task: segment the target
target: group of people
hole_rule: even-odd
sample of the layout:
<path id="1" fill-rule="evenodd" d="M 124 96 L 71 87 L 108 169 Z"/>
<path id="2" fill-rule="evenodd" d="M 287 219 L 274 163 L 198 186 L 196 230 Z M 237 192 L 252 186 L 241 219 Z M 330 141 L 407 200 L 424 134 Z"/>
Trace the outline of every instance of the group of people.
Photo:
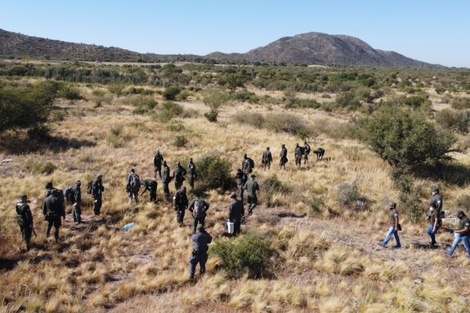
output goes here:
<path id="1" fill-rule="evenodd" d="M 432 191 L 432 196 L 429 210 L 427 214 L 427 218 L 429 225 L 426 231 L 431 240 L 430 247 L 433 248 L 437 246 L 436 238 L 436 234 L 442 226 L 443 208 L 443 198 L 438 188 L 434 188 Z M 450 248 L 446 254 L 446 256 L 451 257 L 460 242 L 462 241 L 468 257 L 470 260 L 470 245 L 469 241 L 470 237 L 470 220 L 463 210 L 458 210 L 456 214 L 459 220 L 459 223 L 456 229 L 446 229 L 454 234 L 454 240 Z M 399 222 L 399 214 L 396 207 L 397 206 L 395 202 L 389 202 L 389 220 L 390 218 L 389 228 L 384 240 L 379 245 L 384 248 L 393 236 L 395 239 L 395 249 L 401 248 L 400 238 L 398 233 L 401 229 L 401 226 Z"/>
<path id="2" fill-rule="evenodd" d="M 297 143 L 294 151 L 295 163 L 298 168 L 300 168 L 303 160 L 305 165 L 308 161 L 308 157 L 312 149 L 305 139 L 303 147 Z M 261 162 L 265 170 L 270 169 L 273 159 L 272 154 L 268 146 L 263 153 Z M 285 166 L 288 161 L 287 155 L 288 153 L 287 149 L 283 143 L 281 147 L 279 166 L 281 169 L 285 169 Z M 319 147 L 313 151 L 316 155 L 317 162 L 318 161 L 322 160 L 325 153 L 325 149 Z"/>

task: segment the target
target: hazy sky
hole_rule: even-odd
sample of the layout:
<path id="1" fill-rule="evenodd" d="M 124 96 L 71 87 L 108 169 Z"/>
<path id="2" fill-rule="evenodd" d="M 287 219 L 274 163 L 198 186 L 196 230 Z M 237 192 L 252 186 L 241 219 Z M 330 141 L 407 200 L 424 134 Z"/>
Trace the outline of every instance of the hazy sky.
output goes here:
<path id="1" fill-rule="evenodd" d="M 71 42 L 117 47 L 143 53 L 148 52 L 160 54 L 192 54 L 203 55 L 217 51 L 227 53 L 236 52 L 243 53 L 258 47 L 264 46 L 282 37 L 311 32 L 348 35 L 363 40 L 375 49 L 395 51 L 408 57 L 426 62 L 458 67 L 470 67 L 470 0 L 320 0 L 217 0 L 128 0 L 0 0 L 0 29 L 34 36 Z"/>

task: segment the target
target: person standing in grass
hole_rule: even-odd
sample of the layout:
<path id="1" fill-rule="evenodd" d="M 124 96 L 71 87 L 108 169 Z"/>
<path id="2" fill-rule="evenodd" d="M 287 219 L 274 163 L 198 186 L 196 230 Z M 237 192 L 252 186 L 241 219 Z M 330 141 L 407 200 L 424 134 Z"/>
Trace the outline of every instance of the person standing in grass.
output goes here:
<path id="1" fill-rule="evenodd" d="M 206 270 L 206 264 L 208 257 L 207 250 L 208 252 L 208 245 L 211 243 L 212 239 L 211 235 L 205 231 L 204 225 L 199 224 L 197 228 L 197 232 L 192 235 L 193 245 L 193 249 L 192 254 L 189 261 L 190 270 L 190 280 L 193 280 L 195 275 L 197 263 L 200 265 L 200 273 L 202 277 L 205 274 Z"/>
<path id="2" fill-rule="evenodd" d="M 81 181 L 77 180 L 75 184 L 76 185 L 72 187 L 72 191 L 74 202 L 72 206 L 72 213 L 74 221 L 75 222 L 79 224 L 82 222 L 81 215 Z"/>
<path id="3" fill-rule="evenodd" d="M 57 243 L 59 236 L 59 230 L 61 226 L 61 216 L 65 220 L 65 212 L 64 205 L 58 197 L 58 193 L 57 189 L 53 189 L 51 194 L 44 200 L 43 205 L 43 213 L 47 222 L 48 222 L 46 229 L 46 238 L 49 236 L 53 225 L 55 229 L 54 237 Z"/>
<path id="4" fill-rule="evenodd" d="M 169 184 L 170 183 L 172 178 L 170 175 L 170 169 L 166 161 L 163 161 L 162 165 L 163 165 L 162 171 L 162 175 L 161 177 L 163 186 L 163 190 L 165 198 L 168 201 L 170 197 Z"/>
<path id="5" fill-rule="evenodd" d="M 400 248 L 401 246 L 400 239 L 398 234 L 399 224 L 399 214 L 396 208 L 396 203 L 394 202 L 390 202 L 389 205 L 390 214 L 389 212 L 390 223 L 389 228 L 385 238 L 382 243 L 379 243 L 380 246 L 385 247 L 393 235 L 397 244 L 393 247 L 396 248 Z"/>
<path id="6" fill-rule="evenodd" d="M 434 202 L 431 202 L 429 211 L 428 215 L 428 219 L 430 223 L 426 232 L 430 237 L 431 238 L 431 242 L 430 244 L 433 249 L 436 245 L 436 241 L 435 236 L 436 233 L 439 229 L 441 225 L 441 222 L 438 211 L 437 206 Z"/>
<path id="7" fill-rule="evenodd" d="M 189 211 L 192 213 L 193 217 L 193 233 L 195 233 L 198 225 L 202 225 L 203 226 L 205 225 L 205 221 L 206 213 L 207 212 L 209 208 L 209 204 L 198 196 L 196 196 L 191 202 L 188 207 Z"/>
<path id="8" fill-rule="evenodd" d="M 269 147 L 268 146 L 264 152 L 263 151 L 262 158 L 262 163 L 264 166 L 264 168 L 265 170 L 270 169 L 271 164 L 273 160 L 272 158 L 272 154 Z"/>
<path id="9" fill-rule="evenodd" d="M 304 163 L 305 165 L 308 161 L 308 156 L 311 150 L 311 148 L 309 144 L 308 145 L 307 140 L 304 140 L 304 144 L 303 148 L 304 154 Z"/>
<path id="10" fill-rule="evenodd" d="M 149 197 L 150 195 L 149 201 L 155 203 L 156 203 L 157 199 L 157 185 L 158 185 L 156 180 L 149 178 L 142 180 L 143 190 L 141 193 L 141 197 L 146 191 L 149 191 Z"/>
<path id="11" fill-rule="evenodd" d="M 21 201 L 16 204 L 17 222 L 19 226 L 22 235 L 22 239 L 26 244 L 26 248 L 29 252 L 30 248 L 30 241 L 34 227 L 33 224 L 33 217 L 28 203 L 29 203 L 27 195 L 23 194 L 20 198 Z"/>
<path id="12" fill-rule="evenodd" d="M 155 180 L 158 177 L 162 178 L 162 163 L 164 160 L 163 156 L 162 155 L 159 150 L 158 150 L 154 157 L 153 164 L 154 162 L 154 166 Z"/>
<path id="13" fill-rule="evenodd" d="M 181 189 L 176 191 L 174 196 L 173 199 L 174 208 L 176 212 L 177 217 L 177 221 L 180 227 L 185 225 L 184 224 L 184 219 L 185 211 L 188 207 L 188 200 L 186 192 L 186 187 L 182 186 Z"/>
<path id="14" fill-rule="evenodd" d="M 98 174 L 95 179 L 92 183 L 91 193 L 93 198 L 93 209 L 95 216 L 100 215 L 100 211 L 102 206 L 102 193 L 104 192 L 104 188 L 102 178 L 102 174 Z"/>
<path id="15" fill-rule="evenodd" d="M 301 162 L 302 160 L 303 151 L 302 147 L 297 143 L 296 145 L 295 152 L 295 163 L 298 168 L 302 167 L 301 166 Z"/>
<path id="16" fill-rule="evenodd" d="M 253 211 L 257 204 L 257 191 L 259 191 L 259 185 L 256 180 L 255 181 L 256 176 L 255 174 L 251 174 L 251 180 L 247 181 L 245 184 L 244 189 L 247 190 L 247 195 L 248 211 L 248 215 L 251 215 Z"/>
<path id="17" fill-rule="evenodd" d="M 461 240 L 462 241 L 467 253 L 467 256 L 470 260 L 470 245 L 469 241 L 470 235 L 470 220 L 462 209 L 457 212 L 457 216 L 459 219 L 459 224 L 457 229 L 453 231 L 454 235 L 454 241 L 450 249 L 446 255 L 450 258 Z"/>
<path id="18" fill-rule="evenodd" d="M 175 185 L 175 191 L 180 189 L 182 186 L 185 179 L 185 176 L 187 173 L 186 169 L 182 167 L 180 162 L 177 162 L 176 166 L 173 172 L 173 177 Z"/>
<path id="19" fill-rule="evenodd" d="M 240 169 L 238 169 L 236 175 L 237 192 L 239 197 L 243 204 L 244 198 L 244 188 L 245 184 L 247 181 L 247 175 Z"/>
<path id="20" fill-rule="evenodd" d="M 230 197 L 232 201 L 229 206 L 229 221 L 233 223 L 234 225 L 234 230 L 233 234 L 236 236 L 240 233 L 240 229 L 242 217 L 244 216 L 244 208 L 243 203 L 239 200 L 237 199 L 237 195 L 236 193 L 232 193 Z"/>
<path id="21" fill-rule="evenodd" d="M 192 158 L 190 158 L 188 166 L 188 174 L 189 184 L 191 188 L 191 190 L 194 189 L 195 180 L 197 179 L 196 168 Z"/>
<path id="22" fill-rule="evenodd" d="M 132 199 L 134 199 L 136 204 L 139 203 L 138 197 L 141 185 L 140 179 L 139 175 L 134 172 L 136 171 L 132 168 L 126 180 L 126 190 L 128 194 L 129 199 L 129 203 L 132 204 Z"/>
<path id="23" fill-rule="evenodd" d="M 288 152 L 286 146 L 285 148 L 285 144 L 282 144 L 280 155 L 280 159 L 279 166 L 280 164 L 280 169 L 285 169 L 285 165 L 288 161 L 287 154 Z"/>

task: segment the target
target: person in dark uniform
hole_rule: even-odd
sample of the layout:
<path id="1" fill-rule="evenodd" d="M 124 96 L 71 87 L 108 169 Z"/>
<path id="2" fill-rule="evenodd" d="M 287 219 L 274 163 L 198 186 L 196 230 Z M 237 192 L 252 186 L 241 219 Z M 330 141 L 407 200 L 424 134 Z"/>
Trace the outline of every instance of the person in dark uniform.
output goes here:
<path id="1" fill-rule="evenodd" d="M 149 202 L 153 202 L 156 203 L 157 201 L 157 187 L 158 185 L 156 180 L 149 178 L 142 180 L 143 191 L 141 192 L 141 196 L 147 191 L 149 191 Z"/>
<path id="2" fill-rule="evenodd" d="M 185 212 L 188 207 L 188 200 L 186 192 L 186 187 L 183 186 L 181 189 L 176 191 L 174 196 L 173 199 L 174 208 L 176 212 L 177 220 L 179 226 L 184 226 L 184 218 Z"/>
<path id="3" fill-rule="evenodd" d="M 104 192 L 104 188 L 102 178 L 102 174 L 98 174 L 92 184 L 92 188 L 93 206 L 93 210 L 95 215 L 100 215 L 100 211 L 102 206 L 102 193 Z"/>
<path id="4" fill-rule="evenodd" d="M 263 151 L 262 158 L 262 163 L 264 166 L 264 168 L 265 170 L 270 169 L 271 164 L 273 160 L 272 155 L 272 154 L 269 147 L 268 146 L 264 152 Z"/>
<path id="5" fill-rule="evenodd" d="M 82 203 L 81 194 L 81 181 L 79 180 L 78 179 L 72 189 L 73 196 L 74 202 L 72 206 L 72 213 L 74 221 L 75 222 L 79 224 L 82 222 L 81 215 L 81 201 Z"/>
<path id="6" fill-rule="evenodd" d="M 170 175 L 170 169 L 168 166 L 166 161 L 163 161 L 162 165 L 163 165 L 162 171 L 162 175 L 161 180 L 162 178 L 163 189 L 164 195 L 166 200 L 169 200 L 170 197 L 169 184 L 171 182 L 172 178 Z"/>
<path id="7" fill-rule="evenodd" d="M 240 232 L 241 221 L 243 216 L 244 216 L 244 208 L 243 203 L 239 200 L 237 199 L 237 195 L 236 193 L 232 193 L 230 197 L 232 201 L 229 205 L 229 221 L 233 223 L 234 223 L 234 233 L 233 233 L 236 237 Z"/>
<path id="8" fill-rule="evenodd" d="M 44 200 L 43 205 L 43 213 L 47 222 L 48 222 L 46 229 L 46 238 L 49 237 L 52 226 L 54 226 L 55 230 L 54 237 L 57 242 L 59 238 L 59 229 L 61 225 L 61 218 L 65 219 L 65 211 L 63 202 L 58 199 L 57 194 L 58 194 L 57 189 L 53 189 L 51 194 Z"/>
<path id="9" fill-rule="evenodd" d="M 159 150 L 158 150 L 154 157 L 153 164 L 154 162 L 154 167 L 155 179 L 158 177 L 162 178 L 162 172 L 161 170 L 164 159 Z"/>
<path id="10" fill-rule="evenodd" d="M 185 179 L 185 175 L 187 174 L 187 170 L 182 167 L 180 162 L 177 162 L 176 166 L 173 172 L 173 177 L 175 184 L 175 190 L 179 190 L 182 186 Z"/>
<path id="11" fill-rule="evenodd" d="M 19 226 L 22 235 L 22 239 L 25 243 L 28 251 L 30 250 L 30 241 L 34 227 L 32 214 L 28 203 L 29 203 L 27 195 L 22 195 L 20 198 L 20 202 L 16 203 L 17 222 Z"/>
<path id="12" fill-rule="evenodd" d="M 439 188 L 433 188 L 432 192 L 432 196 L 431 203 L 433 203 L 436 205 L 437 211 L 438 216 L 441 217 L 443 206 L 443 198 L 440 192 Z"/>
<path id="13" fill-rule="evenodd" d="M 314 150 L 315 155 L 316 153 L 317 161 L 323 160 L 322 159 L 325 153 L 325 150 L 322 148 L 320 147 Z"/>
<path id="14" fill-rule="evenodd" d="M 280 155 L 280 160 L 279 164 L 280 166 L 280 170 L 281 168 L 285 169 L 285 165 L 288 161 L 287 154 L 288 152 L 286 146 L 285 148 L 285 144 L 282 144 Z"/>
<path id="15" fill-rule="evenodd" d="M 194 189 L 195 180 L 197 179 L 196 168 L 192 158 L 190 158 L 188 166 L 188 181 L 191 188 L 192 189 Z"/>
<path id="16" fill-rule="evenodd" d="M 208 257 L 208 245 L 212 242 L 212 238 L 210 234 L 206 232 L 203 225 L 199 224 L 197 228 L 197 232 L 192 235 L 193 245 L 193 250 L 189 262 L 190 279 L 193 280 L 195 275 L 197 263 L 200 265 L 200 273 L 202 277 L 206 271 L 206 264 Z"/>
<path id="17" fill-rule="evenodd" d="M 260 190 L 259 185 L 256 180 L 255 181 L 256 176 L 255 174 L 251 174 L 251 180 L 248 180 L 245 184 L 244 188 L 247 192 L 248 213 L 248 215 L 251 215 L 258 202 L 257 199 L 257 192 Z"/>
<path id="18" fill-rule="evenodd" d="M 244 198 L 244 187 L 247 180 L 248 179 L 246 174 L 240 169 L 238 169 L 236 175 L 236 176 L 237 191 L 239 199 L 242 201 L 243 204 Z"/>

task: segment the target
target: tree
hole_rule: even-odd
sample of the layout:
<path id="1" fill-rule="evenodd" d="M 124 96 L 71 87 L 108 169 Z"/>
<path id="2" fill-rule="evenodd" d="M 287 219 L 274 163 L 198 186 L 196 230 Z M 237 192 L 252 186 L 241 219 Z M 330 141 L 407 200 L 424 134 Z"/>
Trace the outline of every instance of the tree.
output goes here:
<path id="1" fill-rule="evenodd" d="M 423 115 L 410 109 L 401 109 L 394 106 L 383 106 L 380 110 L 376 111 L 371 117 L 361 120 L 359 124 L 361 129 L 361 138 L 370 145 L 371 149 L 377 153 L 382 159 L 386 161 L 394 168 L 403 168 L 431 161 L 438 161 L 447 158 L 446 153 L 450 151 L 451 146 L 455 142 L 455 138 L 452 133 L 444 131 L 439 133 L 430 122 L 429 123 Z"/>
<path id="2" fill-rule="evenodd" d="M 52 108 L 53 101 L 57 94 L 59 84 L 55 82 L 47 81 L 31 86 L 0 86 L 0 132 L 11 129 L 23 129 L 37 127 L 46 122 L 48 118 Z"/>

